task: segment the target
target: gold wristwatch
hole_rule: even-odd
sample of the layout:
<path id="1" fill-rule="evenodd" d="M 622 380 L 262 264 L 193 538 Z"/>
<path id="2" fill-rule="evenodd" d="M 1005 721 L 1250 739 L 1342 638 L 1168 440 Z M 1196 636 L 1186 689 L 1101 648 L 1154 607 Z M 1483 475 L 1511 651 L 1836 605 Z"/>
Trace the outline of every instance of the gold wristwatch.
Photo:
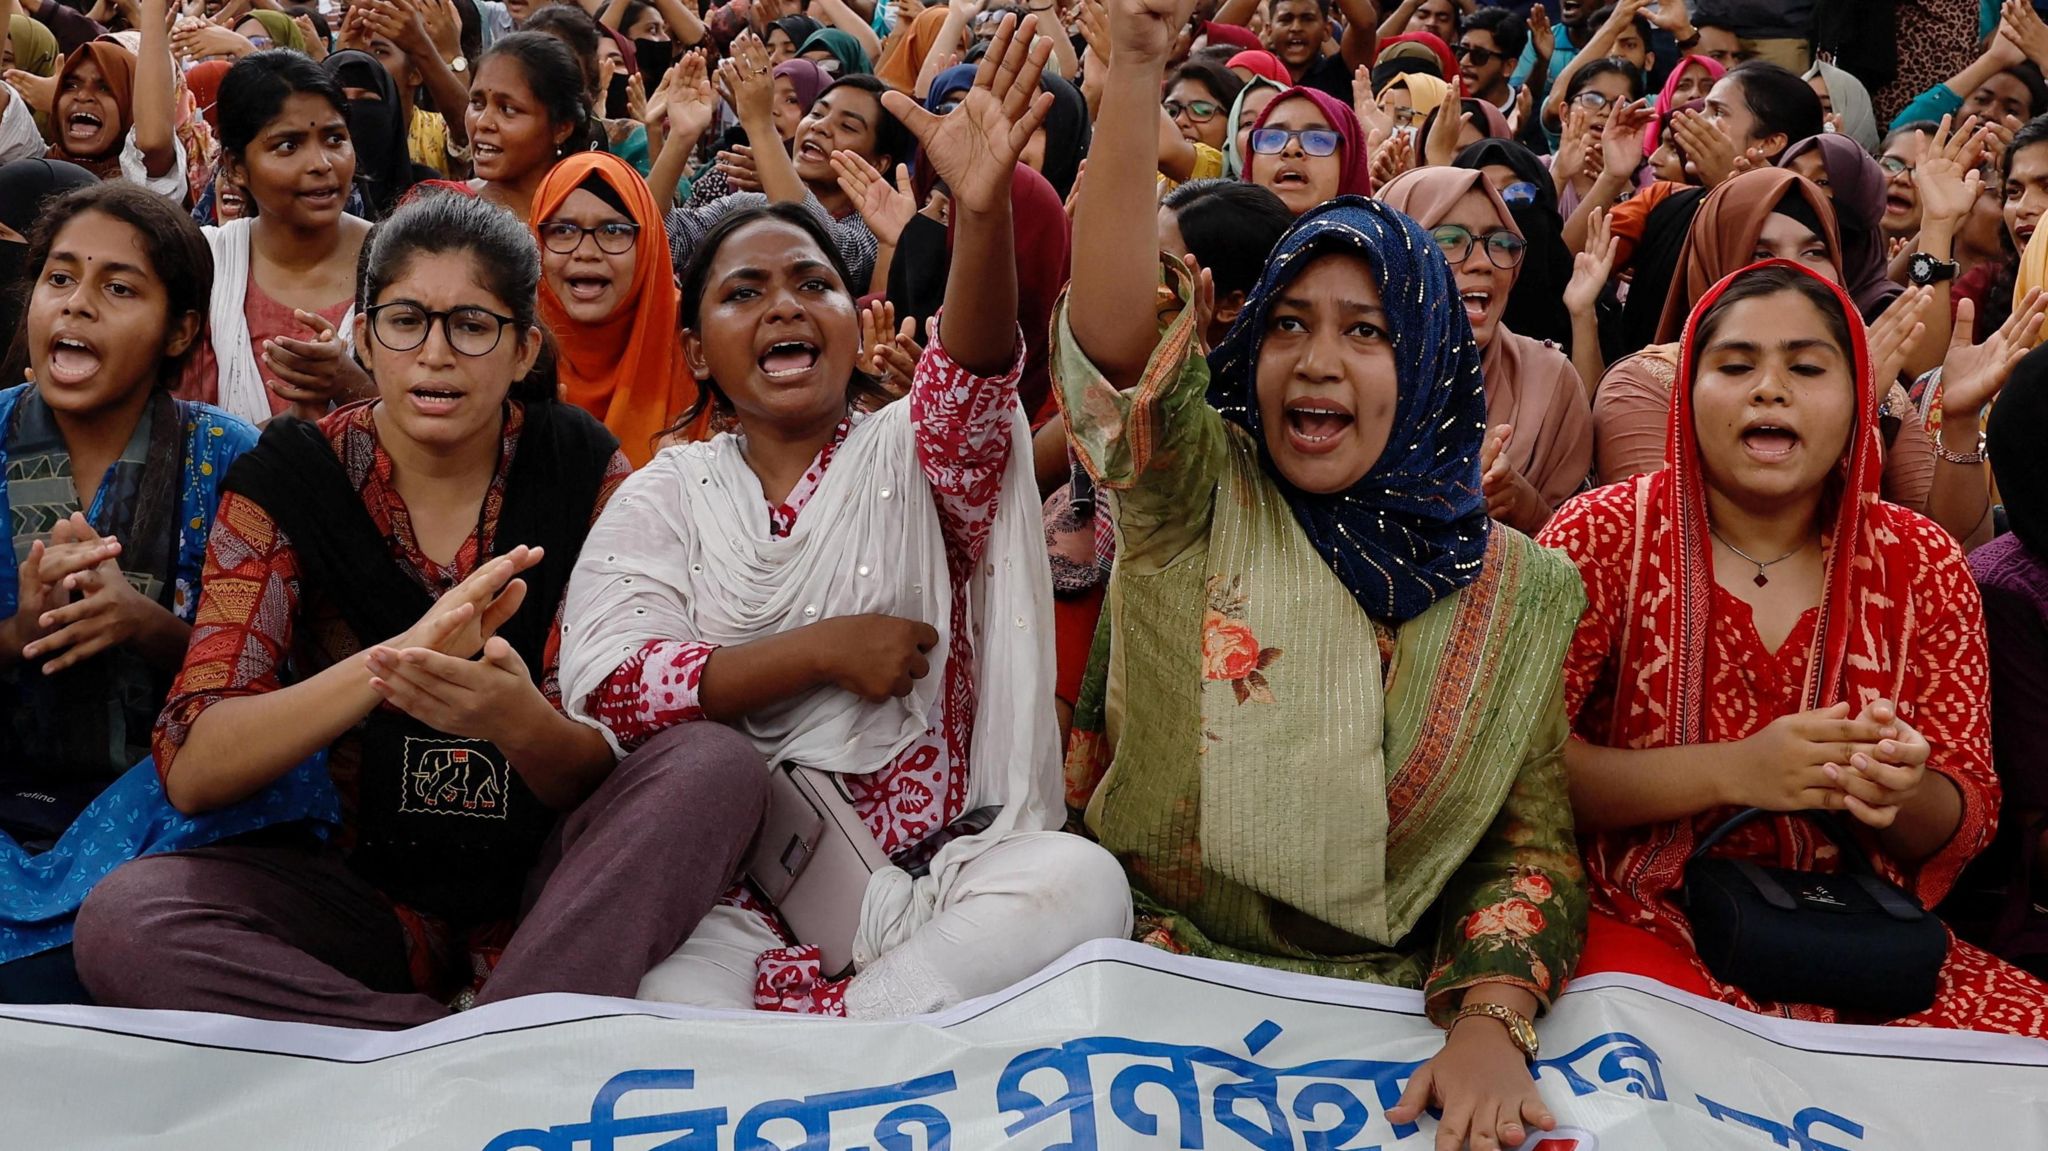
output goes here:
<path id="1" fill-rule="evenodd" d="M 1520 1013 L 1502 1004 L 1487 1002 L 1468 1004 L 1462 1007 L 1453 1020 L 1453 1028 L 1459 1022 L 1469 1017 L 1480 1016 L 1496 1020 L 1505 1026 L 1511 1041 L 1532 1063 L 1538 1058 L 1539 1040 L 1532 1022 Z"/>

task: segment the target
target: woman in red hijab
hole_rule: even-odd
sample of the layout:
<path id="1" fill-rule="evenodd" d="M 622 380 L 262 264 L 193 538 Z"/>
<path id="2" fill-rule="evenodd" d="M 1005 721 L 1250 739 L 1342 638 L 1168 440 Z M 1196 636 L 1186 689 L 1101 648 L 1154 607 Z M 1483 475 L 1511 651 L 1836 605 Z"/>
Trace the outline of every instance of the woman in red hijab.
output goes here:
<path id="1" fill-rule="evenodd" d="M 1364 133 L 1352 108 L 1334 97 L 1315 88 L 1295 87 L 1274 98 L 1261 113 L 1250 135 L 1243 178 L 1271 189 L 1296 217 L 1340 195 L 1371 195 L 1370 158 Z"/>
<path id="2" fill-rule="evenodd" d="M 1798 871 L 1841 872 L 1843 854 L 1821 820 L 1846 828 L 1880 874 L 1932 909 L 1992 837 L 2000 797 L 1990 760 L 1987 653 L 1979 596 L 1960 548 L 1933 521 L 1879 498 L 1878 407 L 1864 324 L 1843 290 L 1804 265 L 1775 260 L 1738 270 L 1707 291 L 1688 319 L 1668 426 L 1666 467 L 1569 501 L 1538 536 L 1578 565 L 1589 601 L 1564 667 L 1566 704 L 1575 728 L 1564 755 L 1594 910 L 1580 975 L 1608 969 L 1640 972 L 1748 1010 L 1822 1022 L 1893 1023 L 2041 1035 L 2048 1027 L 2048 985 L 1951 936 L 1931 1006 L 1902 1018 L 1878 1018 L 1816 1003 L 1770 1003 L 1709 973 L 1679 895 L 1690 855 L 1707 834 L 1748 807 L 1766 812 L 1717 842 L 1708 855 Z"/>

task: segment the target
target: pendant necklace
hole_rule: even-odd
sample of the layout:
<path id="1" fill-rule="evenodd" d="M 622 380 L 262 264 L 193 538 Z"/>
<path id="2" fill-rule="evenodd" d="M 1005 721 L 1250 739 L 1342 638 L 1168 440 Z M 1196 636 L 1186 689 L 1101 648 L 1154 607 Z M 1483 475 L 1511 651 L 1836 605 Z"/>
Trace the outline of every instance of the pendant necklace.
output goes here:
<path id="1" fill-rule="evenodd" d="M 1709 531 L 1714 538 L 1743 560 L 1755 565 L 1756 571 L 1753 582 L 1759 589 L 1768 585 L 1767 569 L 1795 556 L 1804 550 L 1806 543 L 1802 543 L 1790 551 L 1776 558 L 1767 561 L 1757 559 L 1737 547 L 1720 535 L 1718 531 L 1710 526 Z"/>

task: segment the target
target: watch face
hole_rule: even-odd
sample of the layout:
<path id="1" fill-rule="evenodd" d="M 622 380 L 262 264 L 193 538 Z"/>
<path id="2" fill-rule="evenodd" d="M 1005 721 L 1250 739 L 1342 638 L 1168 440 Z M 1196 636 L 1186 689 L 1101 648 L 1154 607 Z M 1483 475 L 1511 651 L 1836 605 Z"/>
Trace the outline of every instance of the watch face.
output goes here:
<path id="1" fill-rule="evenodd" d="M 1934 262 L 1930 255 L 1923 253 L 1917 253 L 1909 260 L 1909 276 L 1917 282 L 1924 280 L 1932 275 Z"/>

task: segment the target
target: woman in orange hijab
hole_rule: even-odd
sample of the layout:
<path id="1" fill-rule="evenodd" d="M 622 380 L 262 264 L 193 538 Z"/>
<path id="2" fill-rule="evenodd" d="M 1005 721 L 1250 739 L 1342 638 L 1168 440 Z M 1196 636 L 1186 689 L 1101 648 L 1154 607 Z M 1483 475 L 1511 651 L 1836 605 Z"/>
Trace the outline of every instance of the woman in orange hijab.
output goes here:
<path id="1" fill-rule="evenodd" d="M 627 162 L 604 152 L 577 152 L 554 165 L 533 197 L 532 227 L 541 249 L 543 274 L 539 296 L 541 316 L 557 342 L 559 375 L 568 400 L 602 420 L 636 469 L 651 458 L 662 431 L 696 398 L 697 386 L 680 351 L 675 329 L 679 294 L 672 276 L 666 232 L 651 192 Z"/>

